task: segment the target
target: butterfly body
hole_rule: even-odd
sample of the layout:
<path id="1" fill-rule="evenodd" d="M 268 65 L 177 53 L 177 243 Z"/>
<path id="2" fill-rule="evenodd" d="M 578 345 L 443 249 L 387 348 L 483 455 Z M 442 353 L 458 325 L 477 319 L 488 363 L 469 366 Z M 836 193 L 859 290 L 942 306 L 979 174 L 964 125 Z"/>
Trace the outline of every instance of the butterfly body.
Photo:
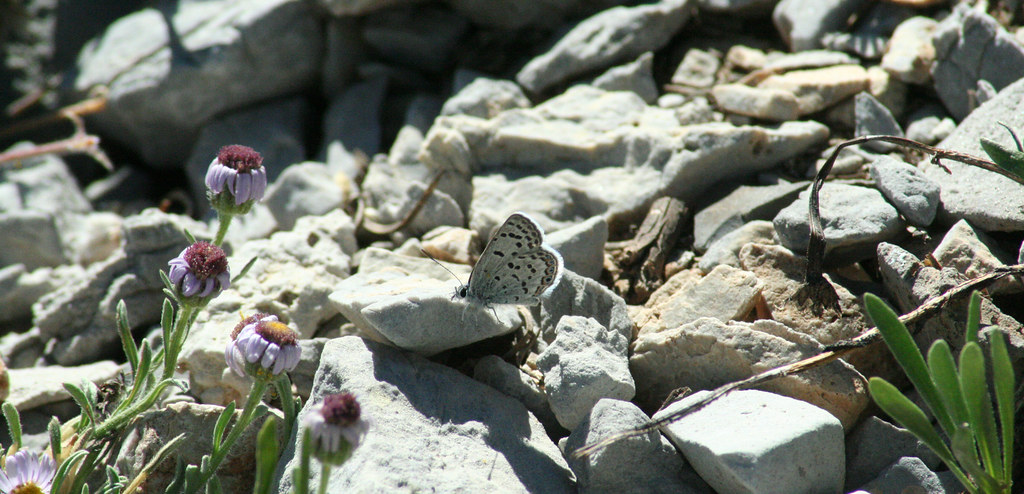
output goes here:
<path id="1" fill-rule="evenodd" d="M 544 242 L 543 231 L 535 221 L 523 213 L 512 214 L 500 227 L 495 230 L 471 274 L 468 283 L 459 287 L 455 296 L 487 306 L 501 304 L 536 305 L 542 295 L 556 285 L 562 275 L 563 263 L 560 254 Z"/>

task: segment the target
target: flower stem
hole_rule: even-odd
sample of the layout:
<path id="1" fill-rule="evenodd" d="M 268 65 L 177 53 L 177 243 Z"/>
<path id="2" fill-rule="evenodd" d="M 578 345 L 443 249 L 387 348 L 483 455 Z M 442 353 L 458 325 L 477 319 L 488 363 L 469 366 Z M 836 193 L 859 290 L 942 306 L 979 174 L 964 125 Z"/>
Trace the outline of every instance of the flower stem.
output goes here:
<path id="1" fill-rule="evenodd" d="M 306 494 L 309 492 L 308 487 L 310 468 L 311 446 L 311 439 L 309 431 L 303 427 L 300 445 L 299 465 L 293 471 L 292 475 L 293 489 L 293 494 Z"/>
<path id="2" fill-rule="evenodd" d="M 207 470 L 202 473 L 199 482 L 195 485 L 190 485 L 187 494 L 193 494 L 204 488 L 215 473 L 219 465 L 230 451 L 233 445 L 250 424 L 254 414 L 267 388 L 267 382 L 262 380 L 255 380 L 246 403 L 241 415 L 225 439 L 215 449 L 207 465 Z"/>
<path id="3" fill-rule="evenodd" d="M 326 494 L 327 490 L 327 486 L 329 482 L 329 476 L 331 468 L 330 464 L 326 462 L 321 462 L 321 468 L 320 483 L 318 491 L 319 494 Z"/>
<path id="4" fill-rule="evenodd" d="M 193 318 L 192 317 L 194 308 L 184 303 L 176 315 L 176 319 L 170 340 L 164 342 L 164 366 L 163 379 L 168 379 L 173 377 L 173 373 L 177 363 L 177 359 L 186 337 Z"/>
<path id="5" fill-rule="evenodd" d="M 234 216 L 233 215 L 219 212 L 218 217 L 219 222 L 216 236 L 213 242 L 214 245 L 221 246 Z"/>

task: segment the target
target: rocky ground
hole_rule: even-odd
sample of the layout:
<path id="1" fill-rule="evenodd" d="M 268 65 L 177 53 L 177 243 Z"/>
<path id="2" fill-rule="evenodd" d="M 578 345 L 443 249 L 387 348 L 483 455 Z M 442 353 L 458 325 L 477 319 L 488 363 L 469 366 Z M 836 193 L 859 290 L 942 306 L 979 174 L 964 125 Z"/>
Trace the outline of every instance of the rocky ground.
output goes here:
<path id="1" fill-rule="evenodd" d="M 30 445 L 43 448 L 47 420 L 77 414 L 62 382 L 114 380 L 125 367 L 114 323 L 116 303 L 124 299 L 137 337 L 160 340 L 161 269 L 187 245 L 183 230 L 206 239 L 217 229 L 205 200 L 204 174 L 221 145 L 244 144 L 261 152 L 272 183 L 265 200 L 228 231 L 229 265 L 237 270 L 255 255 L 259 262 L 200 314 L 178 364 L 190 390 L 176 403 L 140 418 L 117 463 L 129 477 L 173 434 L 211 429 L 220 405 L 245 398 L 249 384 L 227 370 L 222 352 L 240 313 L 269 312 L 300 332 L 303 354 L 291 381 L 310 404 L 338 390 L 355 393 L 374 426 L 351 460 L 332 472 L 330 492 L 840 492 L 901 492 L 916 485 L 928 492 L 958 492 L 957 482 L 935 455 L 870 404 L 865 377 L 904 381 L 882 345 L 874 345 L 826 366 L 732 394 L 662 430 L 615 444 L 583 460 L 570 455 L 577 448 L 647 421 L 676 389 L 707 390 L 806 357 L 870 329 L 860 295 L 875 292 L 903 314 L 967 279 L 1023 261 L 1024 187 L 991 171 L 878 143 L 843 150 L 821 195 L 828 275 L 839 296 L 841 312 L 816 312 L 793 298 L 804 284 L 809 180 L 839 142 L 856 135 L 891 134 L 981 157 L 980 136 L 1013 146 L 1010 130 L 1024 131 L 1024 13 L 1019 2 L 816 0 L 511 1 L 217 0 L 149 3 L 27 2 L 23 10 L 0 2 L 0 41 L 6 42 L 0 101 L 19 115 L 0 122 L 0 143 L 15 160 L 0 164 L 0 349 L 7 379 L 0 393 L 21 412 Z M 464 280 L 491 232 L 514 210 L 531 214 L 566 261 L 561 283 L 537 306 L 465 307 L 450 294 Z M 1020 383 L 1024 345 L 1020 280 L 1005 279 L 987 289 L 981 322 L 1007 332 Z M 939 338 L 962 346 L 966 303 L 958 300 L 912 327 L 923 349 Z M 225 492 L 251 492 L 251 437 L 223 473 Z M 85 118 L 74 134 L 55 110 L 78 104 L 65 112 Z M 291 438 L 278 465 L 283 473 L 295 460 Z M 158 486 L 174 471 L 169 461 L 150 480 Z M 639 242 L 650 224 L 660 227 L 655 244 Z"/>

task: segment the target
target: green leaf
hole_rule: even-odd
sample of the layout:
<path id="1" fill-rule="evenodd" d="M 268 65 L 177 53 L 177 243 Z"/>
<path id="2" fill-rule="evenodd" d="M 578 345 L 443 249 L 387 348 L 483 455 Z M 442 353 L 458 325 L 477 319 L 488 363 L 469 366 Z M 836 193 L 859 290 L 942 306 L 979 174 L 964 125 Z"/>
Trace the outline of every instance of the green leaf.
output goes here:
<path id="1" fill-rule="evenodd" d="M 116 324 L 124 352 L 134 374 L 138 364 L 138 350 L 136 345 L 132 336 L 125 302 L 123 299 L 118 302 L 116 309 Z"/>
<path id="2" fill-rule="evenodd" d="M 213 431 L 213 438 L 212 442 L 213 446 L 213 452 L 216 453 L 220 449 L 224 431 L 225 431 L 229 423 L 234 416 L 236 405 L 234 401 L 230 401 L 225 407 L 218 418 Z"/>
<path id="3" fill-rule="evenodd" d="M 996 478 L 1003 478 L 1003 469 L 997 433 L 990 399 L 988 391 L 984 358 L 981 348 L 977 343 L 970 342 L 965 345 L 960 354 L 960 372 L 961 384 L 968 412 L 970 427 L 977 442 L 984 469 Z"/>
<path id="4" fill-rule="evenodd" d="M 992 161 L 1000 167 L 1009 172 L 1020 177 L 1024 178 L 1024 152 L 1011 149 L 985 137 L 980 137 L 980 144 L 983 150 L 988 154 Z"/>
<path id="5" fill-rule="evenodd" d="M 165 490 L 165 494 L 177 494 L 183 492 L 185 487 L 186 465 L 183 459 L 179 456 L 176 463 L 175 475 Z"/>
<path id="6" fill-rule="evenodd" d="M 966 321 L 965 342 L 978 342 L 978 335 L 980 324 L 980 309 L 981 297 L 979 291 L 973 291 L 969 301 L 967 323 Z"/>
<path id="7" fill-rule="evenodd" d="M 958 424 L 967 422 L 969 419 L 960 384 L 960 377 L 956 367 L 955 361 L 948 344 L 943 340 L 937 340 L 930 349 L 928 355 L 928 364 L 932 379 L 940 393 L 946 406 L 950 413 L 953 421 Z"/>
<path id="8" fill-rule="evenodd" d="M 22 443 L 22 431 L 20 419 L 20 414 L 11 402 L 4 402 L 2 405 L 3 414 L 7 422 L 10 435 L 13 443 L 16 447 L 16 449 L 21 449 Z"/>
<path id="9" fill-rule="evenodd" d="M 62 446 L 62 438 L 61 423 L 57 417 L 53 416 L 49 422 L 47 427 L 52 455 L 54 458 L 61 456 Z"/>
<path id="10" fill-rule="evenodd" d="M 1015 379 L 1013 367 L 1003 337 L 1003 331 L 997 328 L 989 333 L 990 351 L 992 362 L 993 379 L 999 416 L 1002 441 L 1004 482 L 1009 482 L 1012 476 L 1012 462 L 1014 438 L 1014 397 Z"/>
<path id="11" fill-rule="evenodd" d="M 951 449 L 958 463 L 970 478 L 961 478 L 960 474 L 957 476 L 963 486 L 973 493 L 979 492 L 978 480 L 979 476 L 984 474 L 977 457 L 975 442 L 973 434 L 967 424 L 959 424 L 951 439 Z"/>
<path id="12" fill-rule="evenodd" d="M 222 490 L 220 484 L 218 476 L 213 476 L 207 481 L 206 492 L 208 494 L 222 494 Z"/>
<path id="13" fill-rule="evenodd" d="M 194 244 L 196 243 L 196 239 L 192 233 L 187 229 L 184 229 L 183 232 L 189 244 L 189 245 Z"/>
<path id="14" fill-rule="evenodd" d="M 253 494 L 269 494 L 278 458 L 277 428 L 275 416 L 269 416 L 257 434 L 256 463 L 256 471 Z"/>
<path id="15" fill-rule="evenodd" d="M 894 386 L 883 379 L 873 376 L 869 381 L 869 390 L 872 397 L 878 406 L 901 425 L 917 437 L 936 453 L 948 465 L 954 461 L 950 451 L 932 426 L 923 411 L 903 394 Z"/>
<path id="16" fill-rule="evenodd" d="M 64 383 L 63 386 L 82 410 L 82 415 L 87 419 L 90 424 L 98 424 L 95 414 L 96 404 L 95 394 L 96 388 L 92 383 L 84 382 L 83 385 L 87 384 L 92 387 L 87 391 L 71 383 Z"/>
<path id="17" fill-rule="evenodd" d="M 52 485 L 51 492 L 61 492 L 61 486 L 65 480 L 70 470 L 83 460 L 84 460 L 89 453 L 87 450 L 78 450 L 65 459 L 57 469 Z"/>
<path id="18" fill-rule="evenodd" d="M 238 274 L 233 278 L 232 283 L 236 283 L 240 279 L 245 276 L 250 269 L 258 259 L 257 257 L 252 257 L 246 264 Z"/>
<path id="19" fill-rule="evenodd" d="M 951 435 L 956 426 L 950 414 L 946 409 L 941 396 L 932 379 L 923 356 L 909 332 L 893 311 L 879 298 L 868 292 L 865 296 L 865 306 L 868 313 L 893 355 L 928 406 L 947 435 Z"/>

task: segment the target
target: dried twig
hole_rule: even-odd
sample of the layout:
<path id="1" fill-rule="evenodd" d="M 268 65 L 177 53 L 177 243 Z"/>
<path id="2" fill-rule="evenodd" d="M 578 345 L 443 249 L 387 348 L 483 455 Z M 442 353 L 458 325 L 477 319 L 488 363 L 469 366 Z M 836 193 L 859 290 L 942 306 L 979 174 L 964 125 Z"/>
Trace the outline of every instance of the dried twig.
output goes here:
<path id="1" fill-rule="evenodd" d="M 445 171 L 441 170 L 434 177 L 421 197 L 403 219 L 396 223 L 388 224 L 384 224 L 378 223 L 370 219 L 365 217 L 365 199 L 361 196 L 358 200 L 355 221 L 357 229 L 360 227 L 371 234 L 384 236 L 397 232 L 412 222 L 425 205 L 431 195 L 440 183 Z"/>
<path id="2" fill-rule="evenodd" d="M 853 350 L 878 341 L 880 334 L 876 328 L 872 328 L 856 338 L 831 345 L 819 354 L 805 359 L 768 370 L 740 381 L 728 383 L 713 390 L 707 395 L 685 407 L 658 419 L 649 421 L 641 426 L 614 434 L 599 441 L 576 450 L 572 456 L 579 458 L 587 456 L 613 443 L 631 437 L 647 434 L 698 410 L 715 400 L 734 390 L 749 388 L 771 380 L 792 375 L 826 364 L 842 357 Z M 996 268 L 995 271 L 961 283 L 941 294 L 930 298 L 914 310 L 899 318 L 905 324 L 918 320 L 936 311 L 951 300 L 974 290 L 985 286 L 1007 275 L 1024 275 L 1024 264 Z"/>
<path id="3" fill-rule="evenodd" d="M 70 121 L 75 129 L 71 137 L 47 143 L 24 147 L 0 154 L 0 165 L 11 162 L 18 163 L 29 158 L 49 154 L 63 155 L 84 153 L 93 158 L 109 171 L 113 172 L 113 166 L 110 160 L 99 146 L 100 141 L 99 137 L 87 133 L 82 116 L 103 111 L 107 101 L 106 96 L 98 96 L 66 107 L 58 111 L 56 116 L 49 116 L 27 121 L 7 129 L 3 133 L 18 132 L 33 128 L 49 122 L 56 118 L 64 118 Z"/>

